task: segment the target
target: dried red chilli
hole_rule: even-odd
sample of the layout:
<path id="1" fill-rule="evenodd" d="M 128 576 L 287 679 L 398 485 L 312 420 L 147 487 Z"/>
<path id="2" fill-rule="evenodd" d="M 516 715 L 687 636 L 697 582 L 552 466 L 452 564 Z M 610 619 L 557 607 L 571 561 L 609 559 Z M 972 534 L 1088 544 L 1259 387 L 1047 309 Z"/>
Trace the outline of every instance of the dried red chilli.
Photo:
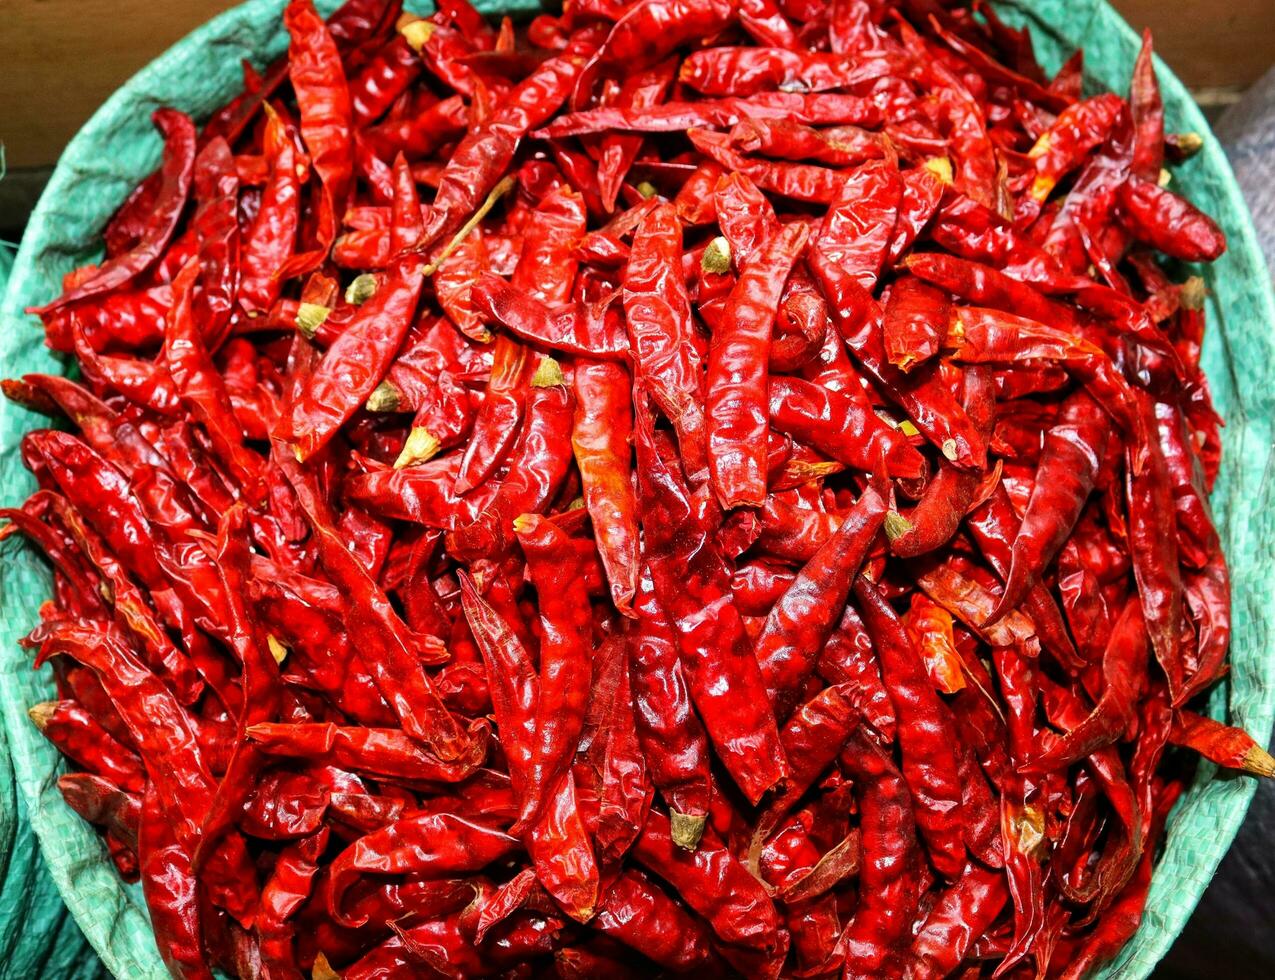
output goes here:
<path id="1" fill-rule="evenodd" d="M 43 317 L 70 304 L 113 292 L 136 277 L 158 260 L 167 247 L 181 218 L 194 175 L 196 136 L 194 124 L 187 116 L 173 109 L 157 109 L 152 120 L 165 138 L 165 160 L 159 172 L 160 178 L 138 241 L 126 252 L 113 256 L 99 267 L 88 270 L 57 298 L 39 310 Z"/>
<path id="2" fill-rule="evenodd" d="M 1226 672 L 1230 579 L 1207 501 L 1221 443 L 1198 358 L 1205 325 L 1201 279 L 1177 286 L 1155 256 L 1207 262 L 1226 246 L 1218 226 L 1159 180 L 1190 140 L 1167 133 L 1148 39 L 1136 62 L 1129 96 L 1081 97 L 1078 59 L 1047 80 L 1029 42 L 983 6 L 748 0 L 592 0 L 519 28 L 490 25 L 463 0 L 420 20 L 386 0 L 350 0 L 325 25 L 306 0 L 286 9 L 290 51 L 204 126 L 160 109 L 163 160 L 105 229 L 106 260 L 66 275 L 63 295 L 40 308 L 49 347 L 78 356 L 83 383 L 38 374 L 4 384 L 5 394 L 78 430 L 29 433 L 21 455 L 40 487 L 0 533 L 28 537 L 54 566 L 54 596 L 26 643 L 54 666 L 57 699 L 32 707 L 32 719 L 79 770 L 58 783 L 68 804 L 101 831 L 121 874 L 141 877 L 162 957 L 180 977 L 529 972 L 737 975 L 1077 976 L 1115 955 L 1139 919 L 1181 767 L 1159 767 L 1169 745 L 1260 776 L 1275 766 L 1244 730 L 1205 718 L 1194 699 Z"/>

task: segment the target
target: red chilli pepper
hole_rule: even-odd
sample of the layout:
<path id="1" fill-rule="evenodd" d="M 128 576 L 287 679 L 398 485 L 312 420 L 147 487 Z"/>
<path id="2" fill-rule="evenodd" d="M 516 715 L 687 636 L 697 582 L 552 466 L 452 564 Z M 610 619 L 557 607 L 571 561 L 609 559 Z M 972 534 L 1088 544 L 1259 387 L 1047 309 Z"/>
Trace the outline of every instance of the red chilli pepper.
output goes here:
<path id="1" fill-rule="evenodd" d="M 785 279 L 806 244 L 806 228 L 798 223 L 778 234 L 742 272 L 739 281 L 728 298 L 721 331 L 713 335 L 708 366 L 707 437 L 712 485 L 723 507 L 762 506 L 766 497 L 764 448 L 768 422 L 766 389 L 768 350 L 771 328 Z"/>
<path id="2" fill-rule="evenodd" d="M 112 291 L 133 279 L 156 261 L 171 240 L 185 205 L 193 180 L 196 155 L 196 135 L 194 125 L 189 117 L 173 109 L 157 109 L 152 118 L 165 141 L 164 160 L 159 172 L 159 180 L 140 239 L 128 251 L 114 256 L 51 303 L 31 311 L 46 316 L 70 304 Z"/>

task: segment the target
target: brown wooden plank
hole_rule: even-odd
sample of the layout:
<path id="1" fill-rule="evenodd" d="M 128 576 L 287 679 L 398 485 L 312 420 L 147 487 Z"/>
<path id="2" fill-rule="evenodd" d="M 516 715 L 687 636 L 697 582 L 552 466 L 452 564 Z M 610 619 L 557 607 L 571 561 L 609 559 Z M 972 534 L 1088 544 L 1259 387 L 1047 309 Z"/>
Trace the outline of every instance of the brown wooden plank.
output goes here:
<path id="1" fill-rule="evenodd" d="M 1110 0 L 1113 4 L 1136 29 L 1151 28 L 1157 51 L 1190 88 L 1225 87 L 1243 88 L 1250 85 L 1275 64 L 1275 0 Z"/>
<path id="2" fill-rule="evenodd" d="M 67 141 L 111 93 L 145 64 L 194 28 L 233 4 L 224 0 L 8 0 L 0 4 L 0 135 L 4 141 L 8 165 L 15 168 L 53 164 Z"/>

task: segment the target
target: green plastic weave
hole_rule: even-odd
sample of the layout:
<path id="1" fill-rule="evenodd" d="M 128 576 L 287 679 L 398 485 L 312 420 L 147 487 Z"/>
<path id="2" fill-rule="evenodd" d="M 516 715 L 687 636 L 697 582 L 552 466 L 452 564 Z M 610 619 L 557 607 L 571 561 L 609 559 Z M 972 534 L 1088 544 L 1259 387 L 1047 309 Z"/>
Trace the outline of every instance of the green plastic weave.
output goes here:
<path id="1" fill-rule="evenodd" d="M 5 732 L 0 727 L 0 980 L 13 980 L 36 976 L 54 976 L 71 980 L 91 980 L 104 974 L 101 963 L 84 939 L 53 884 L 27 818 L 27 808 L 18 790 Z M 15 248 L 0 241 L 0 295 L 4 290 L 12 267 Z"/>
<path id="2" fill-rule="evenodd" d="M 1245 205 L 1221 149 L 1181 83 L 1162 64 L 1158 66 L 1171 127 L 1206 135 L 1203 153 L 1176 171 L 1175 186 L 1218 219 L 1231 240 L 1228 254 L 1203 273 L 1211 291 L 1204 361 L 1218 408 L 1226 419 L 1223 466 L 1213 501 L 1234 582 L 1232 674 L 1211 700 L 1213 709 L 1261 736 L 1270 731 L 1275 707 L 1271 558 L 1275 539 L 1275 509 L 1270 476 L 1275 368 L 1275 301 Z M 0 372 L 8 376 L 30 371 L 63 371 L 66 365 L 44 349 L 38 322 L 21 310 L 57 295 L 61 274 L 101 253 L 97 238 L 110 214 L 158 161 L 160 144 L 147 118 L 154 108 L 170 104 L 201 118 L 234 94 L 240 83 L 240 58 L 260 66 L 284 50 L 287 41 L 280 22 L 281 0 L 251 0 L 199 28 L 134 77 L 99 110 L 68 146 L 29 224 L 0 313 Z M 131 980 L 165 977 L 138 889 L 122 885 L 95 834 L 66 807 L 54 786 L 63 763 L 27 720 L 26 709 L 53 691 L 47 672 L 35 673 L 16 641 L 33 626 L 39 603 L 49 595 L 49 574 L 31 549 L 15 542 L 6 546 L 0 568 L 0 713 L 10 741 L 17 783 L 55 882 L 84 933 L 114 975 Z M 1247 810 L 1255 785 L 1248 779 L 1223 776 L 1206 764 L 1170 820 L 1166 850 L 1157 867 L 1144 921 L 1135 937 L 1102 977 L 1144 978 L 1169 947 L 1198 901 Z M 1056 68 L 1077 46 L 1084 46 L 1087 79 L 1095 85 L 1125 92 L 1137 47 L 1137 36 L 1103 0 L 1040 0 L 1002 5 L 1006 18 L 1031 27 L 1046 66 Z M 35 486 L 17 457 L 21 433 L 48 422 L 6 402 L 0 405 L 0 504 L 16 506 Z M 535 10 L 535 0 L 478 3 L 489 13 Z"/>

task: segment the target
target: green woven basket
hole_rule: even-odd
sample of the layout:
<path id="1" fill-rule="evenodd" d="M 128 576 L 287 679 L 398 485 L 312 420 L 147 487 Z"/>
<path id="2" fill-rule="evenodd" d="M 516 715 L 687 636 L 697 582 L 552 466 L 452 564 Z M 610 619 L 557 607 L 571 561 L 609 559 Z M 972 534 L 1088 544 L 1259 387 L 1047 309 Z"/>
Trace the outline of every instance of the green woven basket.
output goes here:
<path id="1" fill-rule="evenodd" d="M 23 977 L 54 976 L 68 980 L 90 980 L 103 974 L 102 967 L 85 942 L 76 924 L 70 919 L 46 869 L 27 818 L 27 811 L 17 788 L 7 740 L 0 727 L 0 980 Z M 16 248 L 0 241 L 0 295 L 7 284 Z"/>
<path id="2" fill-rule="evenodd" d="M 1269 641 L 1275 619 L 1270 559 L 1275 540 L 1275 492 L 1267 475 L 1272 446 L 1272 399 L 1275 395 L 1275 302 L 1249 217 L 1224 155 L 1210 134 L 1201 155 L 1177 171 L 1175 186 L 1219 220 L 1231 241 L 1227 256 L 1203 272 L 1211 290 L 1205 364 L 1218 408 L 1226 418 L 1224 463 L 1213 500 L 1235 585 L 1231 679 L 1214 695 L 1211 707 L 1261 736 L 1270 731 L 1275 703 L 1275 647 Z M 31 220 L 0 310 L 0 374 L 64 370 L 67 365 L 44 348 L 38 322 L 21 310 L 55 296 L 62 273 L 99 255 L 98 236 L 110 214 L 158 161 L 160 144 L 147 118 L 154 108 L 169 104 L 202 118 L 237 91 L 242 57 L 261 67 L 287 46 L 280 18 L 282 0 L 251 0 L 203 26 L 136 75 L 103 106 L 68 146 Z M 34 672 L 15 641 L 35 624 L 37 605 L 50 593 L 49 573 L 31 549 L 16 543 L 7 546 L 0 567 L 0 714 L 7 729 L 19 788 L 55 882 L 88 939 L 115 975 L 130 980 L 167 976 L 154 945 L 139 889 L 122 885 L 95 834 L 65 806 L 54 784 L 63 764 L 26 718 L 26 709 L 53 692 L 48 672 Z M 1156 872 L 1142 928 L 1103 977 L 1145 977 L 1170 946 L 1203 892 L 1246 812 L 1255 787 L 1249 779 L 1224 777 L 1206 764 L 1170 819 L 1167 848 Z M 1006 18 L 1031 27 L 1046 67 L 1055 68 L 1078 46 L 1086 48 L 1086 75 L 1093 85 L 1125 92 L 1138 41 L 1133 32 L 1103 0 L 1039 0 L 1003 7 Z M 35 487 L 17 455 L 21 434 L 48 422 L 6 402 L 0 405 L 0 504 L 16 505 Z M 1207 124 L 1177 78 L 1158 65 L 1171 128 L 1209 134 Z M 491 12 L 535 9 L 537 0 L 481 0 L 479 7 Z"/>

